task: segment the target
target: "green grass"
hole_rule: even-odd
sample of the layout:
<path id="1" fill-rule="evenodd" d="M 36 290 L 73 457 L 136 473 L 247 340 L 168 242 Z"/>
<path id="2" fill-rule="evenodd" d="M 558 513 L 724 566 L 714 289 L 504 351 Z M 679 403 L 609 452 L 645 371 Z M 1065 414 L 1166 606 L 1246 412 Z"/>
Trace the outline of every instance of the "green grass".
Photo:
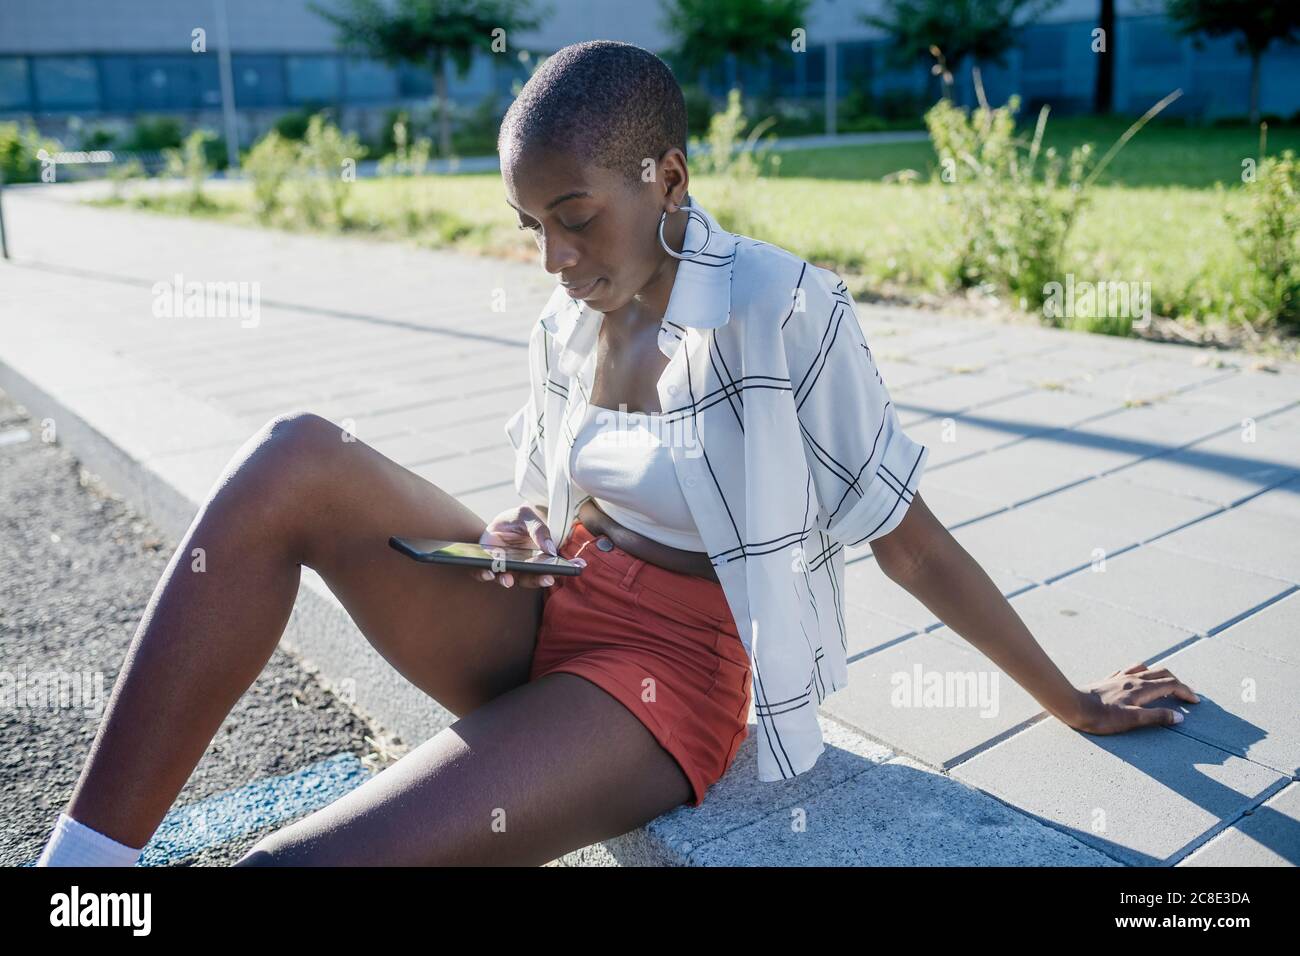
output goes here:
<path id="1" fill-rule="evenodd" d="M 1258 135 L 1245 129 L 1195 128 L 1156 124 L 1144 129 L 1128 144 L 1092 192 L 1066 248 L 1066 268 L 1079 281 L 1150 281 L 1155 313 L 1203 323 L 1240 323 L 1256 319 L 1247 305 L 1250 269 L 1223 220 L 1223 209 L 1244 202 L 1240 192 L 1241 159 L 1256 156 Z M 727 228 L 775 244 L 841 273 L 862 299 L 884 289 L 892 295 L 955 292 L 952 264 L 956 247 L 946 213 L 944 186 L 936 182 L 884 183 L 879 178 L 904 167 L 926 171 L 934 158 L 928 142 L 816 150 L 785 154 L 778 174 L 741 189 L 715 177 L 694 176 L 691 190 Z M 518 230 L 498 173 L 356 181 L 350 222 L 325 229 L 536 262 L 539 254 L 531 236 Z M 1048 124 L 1048 142 L 1062 148 L 1090 140 L 1103 153 L 1128 124 L 1110 120 L 1071 120 Z M 256 225 L 248 186 L 214 192 L 217 206 L 203 214 Z M 1300 129 L 1270 130 L 1268 152 L 1300 147 Z M 158 197 L 136 202 L 156 211 L 181 212 L 172 198 Z M 291 214 L 277 225 L 305 229 Z M 1216 181 L 1229 187 L 1221 196 L 1212 187 Z"/>
<path id="2" fill-rule="evenodd" d="M 1098 179 L 1098 184 L 1141 188 L 1175 186 L 1197 189 L 1211 188 L 1216 181 L 1228 186 L 1240 183 L 1243 158 L 1259 159 L 1259 131 L 1237 127 L 1193 127 L 1155 121 L 1140 131 L 1120 152 Z M 876 181 L 889 174 L 909 167 L 927 176 L 937 162 L 929 142 L 916 142 L 807 150 L 782 154 L 778 175 L 782 177 Z M 1043 147 L 1055 146 L 1062 154 L 1086 142 L 1094 143 L 1099 157 L 1123 134 L 1130 122 L 1111 118 L 1054 119 L 1049 115 Z M 1269 129 L 1266 149 L 1271 156 L 1290 148 L 1300 152 L 1300 127 L 1290 126 Z M 1032 136 L 1033 128 L 1020 127 L 1027 142 Z"/>

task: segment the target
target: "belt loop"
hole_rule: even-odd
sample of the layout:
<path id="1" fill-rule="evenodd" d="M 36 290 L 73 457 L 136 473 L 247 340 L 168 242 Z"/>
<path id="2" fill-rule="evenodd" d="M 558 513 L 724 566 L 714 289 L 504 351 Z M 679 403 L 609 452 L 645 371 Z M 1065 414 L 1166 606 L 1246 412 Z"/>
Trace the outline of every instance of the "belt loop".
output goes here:
<path id="1" fill-rule="evenodd" d="M 625 589 L 630 589 L 631 585 L 636 577 L 638 573 L 645 564 L 644 559 L 633 558 L 632 562 L 620 583 L 620 586 Z"/>

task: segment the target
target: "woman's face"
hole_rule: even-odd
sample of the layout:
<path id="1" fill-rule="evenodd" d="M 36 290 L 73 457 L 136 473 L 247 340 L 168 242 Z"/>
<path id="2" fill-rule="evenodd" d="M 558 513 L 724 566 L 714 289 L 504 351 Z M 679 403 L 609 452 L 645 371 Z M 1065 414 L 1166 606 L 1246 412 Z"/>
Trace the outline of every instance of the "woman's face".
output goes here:
<path id="1" fill-rule="evenodd" d="M 520 227 L 532 232 L 542 254 L 542 266 L 596 310 L 607 313 L 624 306 L 653 280 L 669 260 L 659 243 L 657 229 L 667 196 L 680 203 L 686 195 L 685 166 L 677 160 L 681 150 L 671 150 L 657 166 L 656 180 L 631 189 L 616 172 L 592 166 L 584 166 L 562 153 L 525 150 L 517 154 L 504 153 L 502 171 L 509 204 L 516 210 Z"/>

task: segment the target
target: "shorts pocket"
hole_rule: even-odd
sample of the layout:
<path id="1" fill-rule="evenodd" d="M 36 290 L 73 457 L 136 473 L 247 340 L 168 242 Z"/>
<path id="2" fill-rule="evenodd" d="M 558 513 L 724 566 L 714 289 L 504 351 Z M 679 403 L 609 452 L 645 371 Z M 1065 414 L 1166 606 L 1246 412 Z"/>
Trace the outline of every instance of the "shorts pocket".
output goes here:
<path id="1" fill-rule="evenodd" d="M 669 596 L 655 589 L 643 585 L 637 590 L 635 599 L 637 606 L 690 630 L 707 632 L 710 638 L 722 627 L 724 622 L 710 612 L 702 610 L 686 602 Z"/>

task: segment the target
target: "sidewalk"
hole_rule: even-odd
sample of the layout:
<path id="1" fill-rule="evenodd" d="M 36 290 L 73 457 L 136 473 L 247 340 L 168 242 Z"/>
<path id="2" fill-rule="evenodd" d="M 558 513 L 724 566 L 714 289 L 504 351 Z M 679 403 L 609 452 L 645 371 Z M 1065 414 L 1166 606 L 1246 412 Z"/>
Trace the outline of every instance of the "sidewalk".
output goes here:
<path id="1" fill-rule="evenodd" d="M 1084 736 L 1045 716 L 1032 698 L 879 571 L 867 546 L 846 554 L 850 684 L 820 708 L 828 748 L 814 771 L 778 785 L 755 780 L 755 725 L 732 770 L 698 810 L 678 809 L 633 834 L 569 855 L 567 863 L 959 865 L 1216 865 L 1300 863 L 1300 449 L 1300 368 L 1254 372 L 1247 356 L 1162 345 L 862 306 L 863 326 L 908 433 L 931 448 L 923 498 L 985 568 L 1065 675 L 1080 685 L 1138 661 L 1162 662 L 1202 695 L 1182 725 L 1108 737 Z M 179 538 L 231 453 L 266 419 L 295 407 L 319 412 L 451 492 L 485 518 L 515 501 L 503 421 L 524 400 L 526 335 L 554 282 L 538 267 L 357 240 L 315 238 L 75 205 L 33 188 L 5 192 L 13 264 L 0 264 L 0 386 L 26 404 L 91 468 Z M 335 682 L 353 678 L 358 711 L 413 744 L 449 725 L 453 717 L 403 680 L 370 648 L 317 577 L 309 572 L 284 643 Z M 153 287 L 183 280 L 260 282 L 260 322 L 246 329 L 237 318 L 155 318 Z M 898 705 L 898 681 L 915 678 L 968 682 L 996 695 L 956 706 Z M 494 290 L 505 290 L 505 312 L 491 311 Z"/>

